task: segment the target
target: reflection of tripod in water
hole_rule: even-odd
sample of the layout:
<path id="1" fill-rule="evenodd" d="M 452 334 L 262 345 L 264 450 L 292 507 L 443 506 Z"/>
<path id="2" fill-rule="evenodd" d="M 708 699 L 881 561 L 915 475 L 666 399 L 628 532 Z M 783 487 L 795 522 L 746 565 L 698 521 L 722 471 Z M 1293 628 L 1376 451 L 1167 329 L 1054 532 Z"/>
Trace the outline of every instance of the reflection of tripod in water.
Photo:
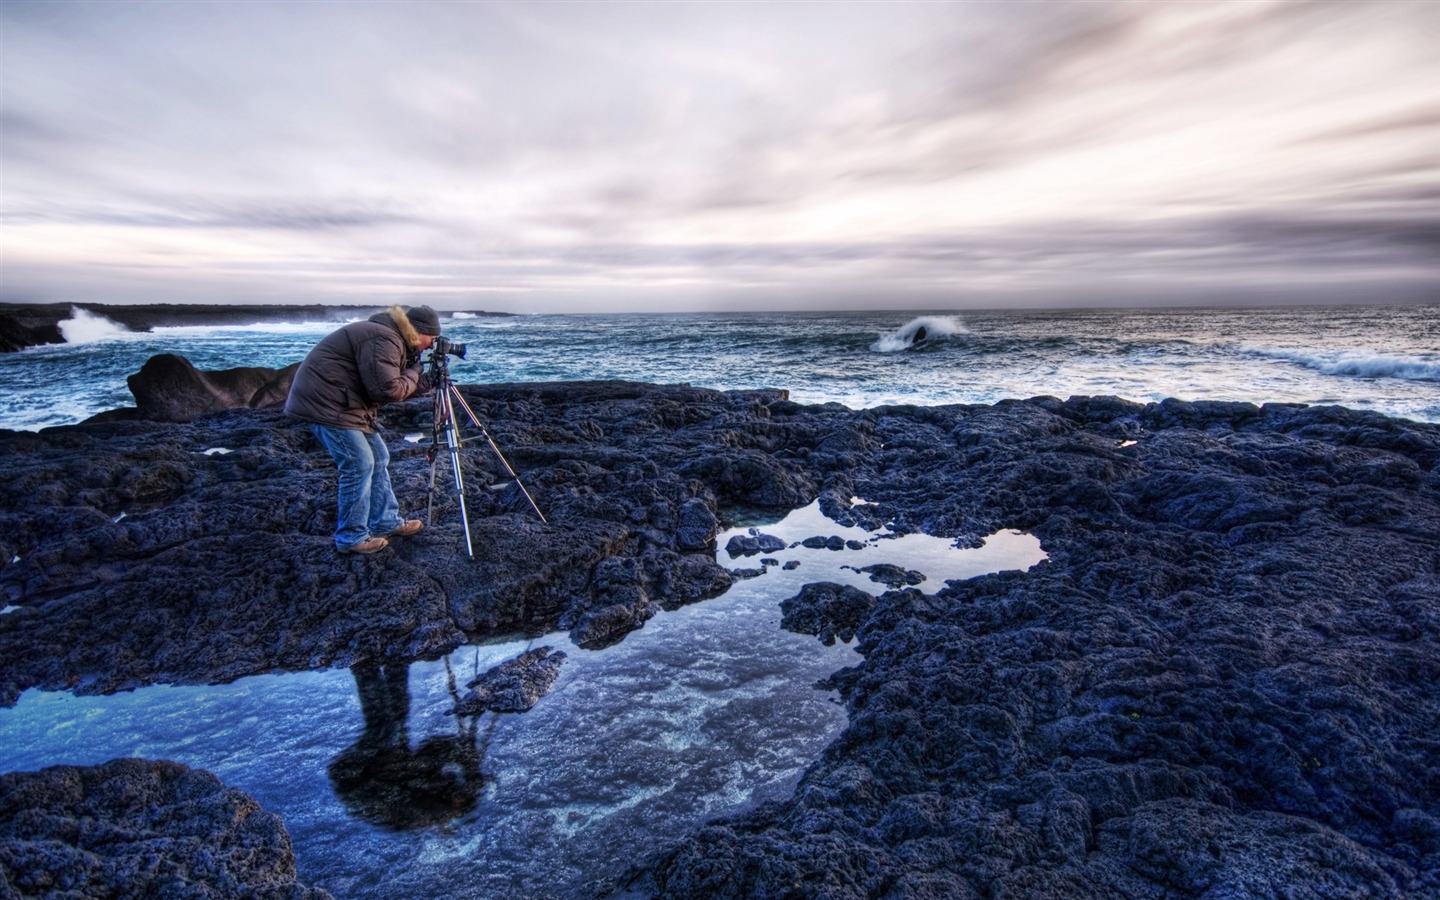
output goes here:
<path id="1" fill-rule="evenodd" d="M 365 728 L 357 740 L 334 758 L 327 769 L 335 791 L 351 814 L 365 821 L 399 831 L 441 825 L 474 811 L 485 779 L 480 771 L 484 756 L 477 742 L 477 721 L 460 722 L 455 735 L 436 734 L 423 739 L 416 747 L 411 746 L 408 725 L 410 698 L 408 685 L 409 663 L 401 661 L 370 661 L 352 666 Z M 451 694 L 458 699 L 452 676 Z"/>
<path id="2" fill-rule="evenodd" d="M 435 478 L 435 468 L 443 438 L 443 445 L 449 456 L 463 525 L 468 556 L 473 559 L 474 555 L 464 491 L 464 484 L 459 455 L 461 443 L 455 418 L 456 403 L 466 413 L 470 421 L 481 433 L 500 462 L 542 522 L 547 521 L 521 480 L 450 378 L 448 370 L 448 354 L 464 359 L 467 345 L 454 343 L 442 337 L 437 337 L 431 351 L 429 376 L 434 390 L 432 445 L 426 453 L 431 465 L 429 493 L 427 501 L 427 524 L 431 518 Z"/>
<path id="3" fill-rule="evenodd" d="M 460 711 L 462 701 L 449 655 L 444 658 L 448 689 L 456 718 L 456 733 L 429 735 L 412 748 L 408 724 L 410 715 L 409 662 L 401 660 L 373 660 L 355 664 L 352 668 L 365 728 L 358 738 L 331 761 L 327 770 L 337 796 L 352 815 L 376 825 L 400 831 L 442 825 L 473 812 L 485 780 L 481 768 L 501 712 L 498 708 L 485 732 L 480 732 L 480 713 L 468 714 Z"/>

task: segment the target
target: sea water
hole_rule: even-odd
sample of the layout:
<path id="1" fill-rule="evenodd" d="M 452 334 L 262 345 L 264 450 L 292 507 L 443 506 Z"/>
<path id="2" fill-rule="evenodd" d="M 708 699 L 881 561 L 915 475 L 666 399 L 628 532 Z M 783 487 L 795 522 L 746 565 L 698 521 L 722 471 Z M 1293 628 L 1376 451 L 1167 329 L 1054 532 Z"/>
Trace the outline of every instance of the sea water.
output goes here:
<path id="1" fill-rule="evenodd" d="M 1142 402 L 1174 398 L 1343 405 L 1421 421 L 1440 422 L 1440 305 L 1384 307 L 1037 311 L 942 313 L 902 312 L 629 315 L 449 316 L 443 320 L 446 335 L 469 346 L 467 357 L 451 365 L 457 383 L 612 379 L 688 384 L 719 389 L 784 388 L 800 403 L 838 402 L 857 409 L 886 404 L 992 403 L 1002 399 L 1040 396 L 1113 395 Z M 134 404 L 125 382 L 151 355 L 176 352 L 203 369 L 286 365 L 299 360 L 335 323 L 263 323 L 242 327 L 182 327 L 135 334 L 81 309 L 62 327 L 71 342 L 0 355 L 0 428 L 29 429 L 72 423 L 106 409 Z"/>

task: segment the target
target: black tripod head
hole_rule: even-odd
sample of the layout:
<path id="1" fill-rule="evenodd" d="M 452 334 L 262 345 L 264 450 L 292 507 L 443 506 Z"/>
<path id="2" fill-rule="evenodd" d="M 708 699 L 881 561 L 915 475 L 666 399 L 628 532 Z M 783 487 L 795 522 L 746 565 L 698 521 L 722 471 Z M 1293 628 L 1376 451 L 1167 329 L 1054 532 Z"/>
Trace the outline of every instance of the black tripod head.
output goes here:
<path id="1" fill-rule="evenodd" d="M 437 336 L 430 350 L 429 365 L 430 379 L 432 383 L 438 386 L 448 381 L 448 357 L 452 355 L 460 359 L 465 359 L 468 348 L 466 344 L 452 341 L 442 336 Z"/>

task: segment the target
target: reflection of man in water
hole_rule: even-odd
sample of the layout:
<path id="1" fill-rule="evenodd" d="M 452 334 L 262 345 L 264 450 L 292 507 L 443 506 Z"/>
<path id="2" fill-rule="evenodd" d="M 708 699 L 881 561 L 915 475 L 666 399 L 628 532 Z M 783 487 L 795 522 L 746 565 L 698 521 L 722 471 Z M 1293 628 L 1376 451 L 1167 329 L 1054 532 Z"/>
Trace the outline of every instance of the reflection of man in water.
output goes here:
<path id="1" fill-rule="evenodd" d="M 403 830 L 445 823 L 475 808 L 482 780 L 473 719 L 468 727 L 460 725 L 460 735 L 428 737 L 412 752 L 408 734 L 408 663 L 365 663 L 352 667 L 364 718 L 364 731 L 353 745 L 340 753 L 328 768 L 337 795 L 352 814 L 373 824 Z"/>

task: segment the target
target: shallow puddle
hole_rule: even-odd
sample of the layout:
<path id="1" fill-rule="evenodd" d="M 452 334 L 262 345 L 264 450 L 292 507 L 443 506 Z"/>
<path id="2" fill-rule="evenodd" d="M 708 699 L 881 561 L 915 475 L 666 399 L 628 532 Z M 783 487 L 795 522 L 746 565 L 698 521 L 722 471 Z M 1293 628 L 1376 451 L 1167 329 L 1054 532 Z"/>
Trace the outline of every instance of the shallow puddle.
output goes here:
<path id="1" fill-rule="evenodd" d="M 853 649 L 780 630 L 779 603 L 810 581 L 843 581 L 878 594 L 885 589 L 854 569 L 880 561 L 926 572 L 925 591 L 937 590 L 945 579 L 1022 566 L 1039 550 L 1018 538 L 992 538 L 982 550 L 957 550 L 941 539 L 877 535 L 837 526 L 811 506 L 761 530 L 792 543 L 814 535 L 839 535 L 861 546 L 836 552 L 797 546 L 759 557 L 800 564 L 743 580 L 719 598 L 659 615 L 619 644 L 597 652 L 578 649 L 564 636 L 462 648 L 444 660 L 391 667 L 258 676 L 222 686 L 152 687 L 104 698 L 28 690 L 13 709 L 0 710 L 0 771 L 32 770 L 55 764 L 89 765 L 124 756 L 174 760 L 213 772 L 282 817 L 292 837 L 300 878 L 341 898 L 540 897 L 585 895 L 593 880 L 613 875 L 707 820 L 790 794 L 801 773 L 844 728 L 847 717 L 834 696 L 813 686 L 839 668 L 861 662 Z M 554 689 L 528 712 L 459 719 L 447 714 L 470 679 L 532 646 L 552 646 L 567 653 Z M 727 566 L 759 564 L 731 559 L 722 547 L 740 529 L 721 536 L 719 556 Z"/>
<path id="2" fill-rule="evenodd" d="M 1037 537 L 1016 530 L 1002 530 L 987 537 L 980 548 L 957 548 L 954 540 L 916 533 L 900 535 L 888 531 L 872 532 L 857 526 L 843 526 L 824 516 L 817 501 L 771 524 L 732 528 L 718 537 L 719 561 L 728 567 L 765 565 L 767 589 L 781 593 L 780 599 L 795 595 L 804 584 L 823 581 L 851 585 L 876 595 L 891 588 L 865 569 L 883 564 L 925 576 L 922 581 L 907 585 L 930 595 L 938 592 L 948 580 L 962 580 L 989 573 L 1012 570 L 1026 570 L 1048 558 Z M 760 538 L 768 534 L 784 544 L 782 549 L 733 554 L 725 549 L 734 538 Z M 811 538 L 828 539 L 825 546 L 805 546 Z M 865 505 L 856 497 L 851 506 Z"/>

